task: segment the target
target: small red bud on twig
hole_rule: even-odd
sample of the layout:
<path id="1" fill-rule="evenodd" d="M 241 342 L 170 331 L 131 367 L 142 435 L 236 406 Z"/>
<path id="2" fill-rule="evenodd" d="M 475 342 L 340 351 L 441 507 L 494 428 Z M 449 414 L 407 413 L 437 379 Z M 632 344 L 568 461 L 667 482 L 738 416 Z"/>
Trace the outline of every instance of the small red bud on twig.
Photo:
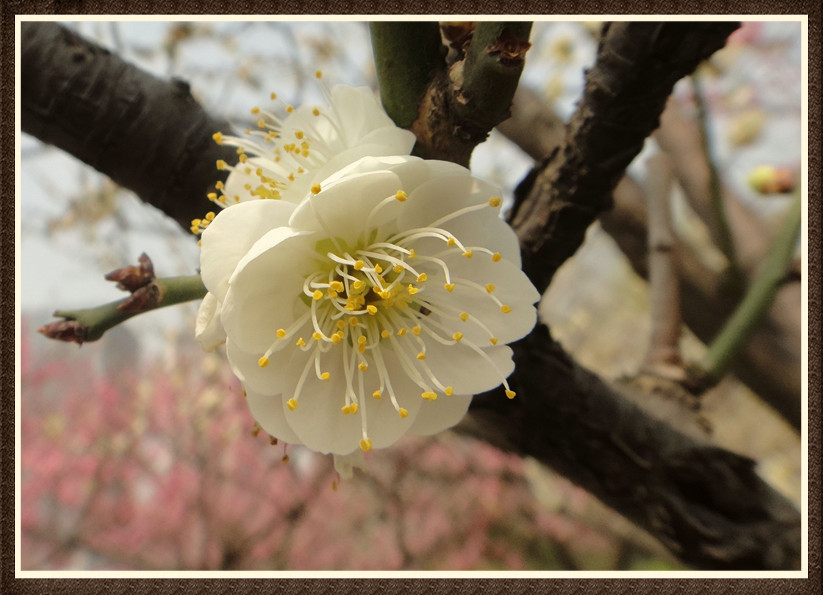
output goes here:
<path id="1" fill-rule="evenodd" d="M 116 281 L 119 289 L 131 292 L 135 292 L 138 289 L 147 285 L 155 279 L 153 265 L 149 257 L 144 253 L 138 258 L 139 266 L 130 265 L 113 271 L 105 276 L 106 280 Z"/>
<path id="2" fill-rule="evenodd" d="M 76 320 L 62 320 L 49 323 L 40 327 L 37 331 L 47 337 L 58 340 L 69 342 L 75 342 L 80 345 L 86 340 L 87 328 Z"/>
<path id="3" fill-rule="evenodd" d="M 125 299 L 117 308 L 119 311 L 134 313 L 144 312 L 157 306 L 162 297 L 162 292 L 160 286 L 153 281 L 148 284 L 133 290 L 131 296 Z"/>

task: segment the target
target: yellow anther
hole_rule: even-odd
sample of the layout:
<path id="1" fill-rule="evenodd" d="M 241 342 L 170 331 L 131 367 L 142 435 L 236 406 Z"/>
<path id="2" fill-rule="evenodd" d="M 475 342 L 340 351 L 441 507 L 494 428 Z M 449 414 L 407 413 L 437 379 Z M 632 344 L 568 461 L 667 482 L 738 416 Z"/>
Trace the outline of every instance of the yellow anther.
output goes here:
<path id="1" fill-rule="evenodd" d="M 409 295 L 413 295 L 419 292 L 419 289 L 414 287 L 413 285 L 409 284 L 407 290 L 409 294 Z"/>
<path id="2" fill-rule="evenodd" d="M 370 439 L 366 438 L 362 440 L 361 440 L 359 444 L 362 451 L 366 452 L 370 450 L 372 447 L 372 442 Z"/>
<path id="3" fill-rule="evenodd" d="M 215 217 L 216 216 L 214 212 L 209 212 L 205 214 L 205 219 L 209 221 L 212 221 Z"/>
<path id="4" fill-rule="evenodd" d="M 328 372 L 325 372 L 321 373 L 320 377 L 322 380 L 329 381 L 330 377 L 330 373 Z"/>
<path id="5" fill-rule="evenodd" d="M 251 108 L 250 112 L 255 115 L 259 113 L 260 113 L 260 108 L 257 106 Z"/>
<path id="6" fill-rule="evenodd" d="M 446 396 L 452 396 L 454 392 L 453 389 L 454 388 L 450 386 L 446 386 L 448 387 L 445 387 L 445 391 Z"/>
<path id="7" fill-rule="evenodd" d="M 302 140 L 304 137 L 304 132 L 299 130 L 295 132 L 295 136 L 298 140 Z"/>
<path id="8" fill-rule="evenodd" d="M 377 390 L 373 392 L 372 396 L 376 399 L 381 399 L 382 397 L 380 390 Z"/>
<path id="9" fill-rule="evenodd" d="M 449 292 L 453 292 L 455 285 L 454 283 L 446 283 L 444 286 L 445 289 Z"/>
<path id="10" fill-rule="evenodd" d="M 298 403 L 294 398 L 290 398 L 286 403 L 287 407 L 292 411 L 293 411 L 298 407 Z"/>
<path id="11" fill-rule="evenodd" d="M 287 113 L 291 113 L 294 111 L 294 107 L 291 105 L 287 105 L 285 109 L 285 110 Z"/>
<path id="12" fill-rule="evenodd" d="M 191 222 L 192 227 L 199 227 L 201 223 L 201 219 L 193 219 Z"/>
<path id="13" fill-rule="evenodd" d="M 369 304 L 366 308 L 369 314 L 374 315 L 377 313 L 377 307 L 373 305 Z"/>
<path id="14" fill-rule="evenodd" d="M 368 369 L 368 365 L 364 362 L 360 362 L 358 365 L 358 369 L 363 372 L 367 371 Z"/>
<path id="15" fill-rule="evenodd" d="M 316 70 L 315 72 L 315 76 L 317 79 L 321 79 L 322 77 L 322 71 L 320 70 Z"/>
<path id="16" fill-rule="evenodd" d="M 269 361 L 269 359 L 267 356 L 263 356 L 259 358 L 258 363 L 259 367 L 264 368 L 268 365 Z"/>
<path id="17" fill-rule="evenodd" d="M 492 256 L 492 261 L 497 262 L 499 262 L 500 261 L 502 257 L 500 253 L 499 252 L 495 252 Z"/>
<path id="18" fill-rule="evenodd" d="M 362 281 L 358 280 L 352 284 L 352 288 L 356 291 L 362 290 L 366 284 Z"/>
<path id="19" fill-rule="evenodd" d="M 260 128 L 265 128 L 267 125 L 266 121 L 263 119 L 259 119 L 257 122 L 257 126 Z"/>
<path id="20" fill-rule="evenodd" d="M 218 170 L 222 170 L 226 168 L 227 166 L 226 162 L 225 161 L 221 159 L 216 161 L 216 166 Z"/>
<path id="21" fill-rule="evenodd" d="M 346 414 L 350 414 L 351 412 L 351 406 L 349 405 L 344 405 L 341 409 L 342 413 Z"/>
<path id="22" fill-rule="evenodd" d="M 221 132 L 216 132 L 212 137 L 214 140 L 218 145 L 222 145 L 223 143 L 223 136 Z"/>
<path id="23" fill-rule="evenodd" d="M 455 332 L 452 337 L 455 341 L 459 342 L 462 340 L 463 336 L 464 335 L 460 332 Z"/>
<path id="24" fill-rule="evenodd" d="M 289 181 L 294 181 L 295 179 L 294 173 L 289 173 L 288 176 L 287 175 Z M 317 184 L 318 188 L 317 192 L 314 192 L 314 187 L 312 187 L 312 192 L 315 194 L 319 193 L 319 184 L 318 186 Z"/>
<path id="25" fill-rule="evenodd" d="M 465 312 L 464 312 L 459 315 L 459 316 L 462 321 L 465 322 L 469 319 L 469 314 Z"/>
<path id="26" fill-rule="evenodd" d="M 403 408 L 399 408 L 398 411 L 399 414 L 401 418 L 405 418 L 407 417 L 409 413 L 407 409 Z"/>
<path id="27" fill-rule="evenodd" d="M 395 195 L 396 200 L 399 202 L 405 202 L 408 197 L 408 195 L 402 190 L 398 190 Z"/>
<path id="28" fill-rule="evenodd" d="M 278 338 L 283 338 L 286 336 L 286 332 L 285 330 L 281 328 L 276 331 Z"/>
<path id="29" fill-rule="evenodd" d="M 417 256 L 417 255 L 414 249 L 412 247 L 409 252 L 409 258 L 416 258 Z"/>
<path id="30" fill-rule="evenodd" d="M 490 283 L 485 285 L 485 288 L 488 293 L 492 293 L 495 289 L 497 287 L 493 284 Z"/>
<path id="31" fill-rule="evenodd" d="M 357 325 L 358 323 L 357 317 L 353 316 L 352 316 L 350 317 L 349 318 L 349 323 L 351 327 L 353 327 Z"/>
<path id="32" fill-rule="evenodd" d="M 321 191 L 321 185 L 318 183 L 316 183 L 312 185 L 310 191 L 311 189 L 312 194 L 319 194 Z"/>
<path id="33" fill-rule="evenodd" d="M 358 348 L 358 352 L 360 353 L 364 353 L 366 349 L 366 346 L 364 345 L 359 345 Z"/>
<path id="34" fill-rule="evenodd" d="M 403 328 L 401 328 L 397 331 L 397 335 L 402 337 L 403 335 L 404 337 L 407 332 L 407 329 Z"/>
<path id="35" fill-rule="evenodd" d="M 419 360 L 425 360 L 426 358 L 425 354 L 422 351 L 418 353 L 416 357 Z"/>
<path id="36" fill-rule="evenodd" d="M 383 269 L 382 268 L 379 264 L 375 264 L 374 267 L 374 271 L 377 275 L 378 274 L 382 273 Z"/>
<path id="37" fill-rule="evenodd" d="M 302 337 L 301 337 L 297 339 L 296 345 L 302 347 L 306 345 L 306 343 Z"/>
<path id="38" fill-rule="evenodd" d="M 501 198 L 499 197 L 491 197 L 489 200 L 489 205 L 493 207 L 497 207 L 500 206 L 501 202 Z"/>
<path id="39" fill-rule="evenodd" d="M 404 269 L 404 267 L 400 264 L 396 264 L 392 269 L 393 272 L 395 273 L 399 273 L 403 271 Z"/>
<path id="40" fill-rule="evenodd" d="M 419 326 L 414 326 L 413 328 L 412 326 L 412 331 L 414 334 L 415 335 L 420 335 L 421 331 L 421 327 Z"/>
<path id="41" fill-rule="evenodd" d="M 339 344 L 342 340 L 343 338 L 343 334 L 339 331 L 332 334 L 331 338 L 333 343 L 335 344 Z"/>
<path id="42" fill-rule="evenodd" d="M 472 250 L 466 250 L 462 255 L 469 259 L 472 258 L 473 254 Z"/>
<path id="43" fill-rule="evenodd" d="M 270 99 L 272 100 L 276 100 L 278 96 L 277 93 L 273 92 L 271 92 L 270 95 Z"/>
<path id="44" fill-rule="evenodd" d="M 215 183 L 215 188 L 219 190 L 223 189 L 224 188 L 224 184 L 223 181 L 219 181 Z"/>
<path id="45" fill-rule="evenodd" d="M 314 332 L 312 335 L 312 337 L 315 341 L 319 341 L 323 338 L 322 334 L 318 332 Z"/>
<path id="46" fill-rule="evenodd" d="M 505 392 L 506 396 L 510 399 L 512 399 L 516 396 L 516 392 L 511 390 L 506 389 Z"/>
<path id="47" fill-rule="evenodd" d="M 318 289 L 313 292 L 312 296 L 314 300 L 319 300 L 323 298 L 323 293 L 322 291 Z"/>
<path id="48" fill-rule="evenodd" d="M 344 284 L 340 281 L 334 281 L 330 283 L 330 287 L 334 290 L 338 292 L 343 292 L 344 290 Z"/>
<path id="49" fill-rule="evenodd" d="M 365 267 L 365 263 L 361 260 L 357 260 L 352 267 L 356 270 L 361 270 Z"/>
<path id="50" fill-rule="evenodd" d="M 336 322 L 336 327 L 341 330 L 345 328 L 346 323 L 341 319 Z"/>
<path id="51" fill-rule="evenodd" d="M 384 340 L 385 339 L 389 338 L 391 334 L 388 330 L 384 329 L 381 332 L 381 336 Z"/>
<path id="52" fill-rule="evenodd" d="M 456 244 L 456 239 L 453 237 L 449 237 L 447 241 L 447 245 L 451 247 L 455 246 Z"/>
<path id="53" fill-rule="evenodd" d="M 318 108 L 314 108 L 312 111 L 312 114 L 317 117 L 318 116 L 320 115 L 320 111 Z"/>
<path id="54" fill-rule="evenodd" d="M 365 344 L 367 341 L 367 337 L 363 335 L 362 334 L 359 338 L 358 336 L 357 343 L 360 344 Z"/>
<path id="55" fill-rule="evenodd" d="M 420 273 L 417 278 L 417 282 L 421 283 L 426 281 L 427 279 L 427 275 L 424 273 Z"/>
<path id="56" fill-rule="evenodd" d="M 502 307 L 501 305 L 500 311 L 503 313 L 509 313 L 512 311 L 511 307 L 507 305 L 503 305 Z"/>
<path id="57" fill-rule="evenodd" d="M 427 391 L 428 392 L 424 392 L 420 395 L 425 399 L 426 399 L 430 401 L 436 400 L 437 396 L 437 394 L 436 393 Z"/>
<path id="58" fill-rule="evenodd" d="M 496 345 L 498 343 L 498 339 L 493 337 L 491 339 L 490 337 L 490 342 L 494 345 Z"/>

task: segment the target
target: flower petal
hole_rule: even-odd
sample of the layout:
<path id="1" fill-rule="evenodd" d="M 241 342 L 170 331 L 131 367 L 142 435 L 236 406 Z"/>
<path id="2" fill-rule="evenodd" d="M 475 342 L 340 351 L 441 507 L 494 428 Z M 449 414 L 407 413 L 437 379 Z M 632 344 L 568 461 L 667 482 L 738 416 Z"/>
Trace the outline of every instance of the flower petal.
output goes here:
<path id="1" fill-rule="evenodd" d="M 273 200 L 255 200 L 231 206 L 220 212 L 202 234 L 200 259 L 202 280 L 206 287 L 218 300 L 222 301 L 228 289 L 228 281 L 240 261 L 257 241 L 273 228 L 286 225 L 295 205 Z"/>
<path id="2" fill-rule="evenodd" d="M 286 349 L 270 354 L 268 364 L 264 367 L 260 367 L 259 362 L 260 355 L 249 353 L 243 350 L 233 341 L 229 339 L 226 344 L 227 357 L 234 373 L 247 389 L 263 395 L 279 395 L 288 390 L 293 390 L 293 386 L 287 384 L 287 372 L 290 367 L 303 367 L 308 359 L 310 354 L 292 349 Z"/>
<path id="3" fill-rule="evenodd" d="M 254 418 L 264 431 L 281 441 L 291 444 L 300 444 L 298 437 L 290 427 L 286 418 L 287 411 L 283 411 L 282 396 L 258 393 L 246 387 L 246 401 Z"/>
<path id="4" fill-rule="evenodd" d="M 464 395 L 456 394 L 448 397 L 441 397 L 434 401 L 424 403 L 409 431 L 412 435 L 426 436 L 435 434 L 454 426 L 461 421 L 467 412 L 473 395 Z"/>
<path id="5" fill-rule="evenodd" d="M 226 334 L 222 326 L 219 314 L 221 304 L 212 293 L 207 293 L 199 307 L 196 320 L 195 337 L 204 349 L 209 352 L 213 352 L 217 346 L 226 341 Z"/>

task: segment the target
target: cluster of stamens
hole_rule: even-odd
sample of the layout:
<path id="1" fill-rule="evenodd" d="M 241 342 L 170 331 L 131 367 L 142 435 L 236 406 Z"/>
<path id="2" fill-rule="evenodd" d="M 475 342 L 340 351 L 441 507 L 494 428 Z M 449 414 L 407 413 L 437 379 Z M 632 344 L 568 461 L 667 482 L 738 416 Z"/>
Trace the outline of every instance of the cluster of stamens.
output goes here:
<path id="1" fill-rule="evenodd" d="M 440 395 L 454 395 L 454 387 L 443 384 L 426 363 L 427 353 L 423 337 L 447 346 L 460 343 L 472 349 L 495 370 L 495 364 L 480 346 L 465 338 L 462 332 L 449 332 L 442 322 L 451 319 L 470 325 L 476 325 L 488 335 L 489 344 L 496 345 L 498 340 L 479 318 L 461 310 L 453 304 L 426 291 L 430 283 L 440 283 L 450 294 L 459 285 L 480 293 L 494 303 L 497 311 L 506 314 L 513 310 L 496 297 L 494 284 L 483 284 L 453 276 L 442 256 L 457 251 L 465 258 L 489 258 L 494 262 L 501 261 L 501 255 L 481 246 L 467 246 L 441 226 L 450 220 L 472 211 L 500 206 L 500 197 L 491 197 L 488 202 L 463 208 L 424 227 L 406 230 L 354 249 L 348 249 L 338 241 L 332 240 L 335 249 L 321 256 L 319 270 L 304 279 L 302 297 L 307 306 L 306 312 L 287 328 L 276 329 L 274 343 L 259 357 L 258 366 L 266 367 L 272 354 L 288 347 L 311 352 L 292 396 L 286 403 L 290 410 L 296 409 L 305 383 L 312 369 L 317 379 L 330 381 L 330 373 L 323 369 L 324 354 L 334 351 L 343 359 L 346 389 L 341 410 L 343 414 L 360 414 L 362 431 L 361 449 L 365 451 L 372 447 L 367 431 L 366 394 L 378 399 L 388 396 L 397 414 L 404 418 L 410 413 L 399 405 L 381 347 L 390 347 L 406 375 L 420 387 L 422 399 L 433 401 Z M 443 242 L 444 251 L 436 255 L 418 255 L 414 248 L 415 241 L 433 237 Z M 408 196 L 400 190 L 376 205 L 366 222 L 381 208 L 393 201 L 405 202 Z M 372 367 L 376 369 L 380 384 L 366 388 L 363 373 Z M 508 398 L 516 396 L 498 370 Z M 320 193 L 320 184 L 314 184 L 312 194 Z M 309 322 L 311 326 L 311 335 L 304 334 Z"/>

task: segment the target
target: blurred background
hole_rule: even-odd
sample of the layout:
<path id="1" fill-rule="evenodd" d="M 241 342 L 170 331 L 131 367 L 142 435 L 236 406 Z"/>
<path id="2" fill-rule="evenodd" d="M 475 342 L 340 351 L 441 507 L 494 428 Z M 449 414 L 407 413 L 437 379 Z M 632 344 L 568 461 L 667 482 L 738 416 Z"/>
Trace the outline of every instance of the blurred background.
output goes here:
<path id="1" fill-rule="evenodd" d="M 148 253 L 159 277 L 194 273 L 199 263 L 195 237 L 106 178 L 63 153 L 25 135 L 20 138 L 19 217 L 19 456 L 21 564 L 24 570 L 75 569 L 150 570 L 635 570 L 684 568 L 653 539 L 573 485 L 538 464 L 450 432 L 430 438 L 407 437 L 391 449 L 370 454 L 368 470 L 341 484 L 328 458 L 293 446 L 273 445 L 255 426 L 222 353 L 205 354 L 193 338 L 195 303 L 141 315 L 82 347 L 50 341 L 35 331 L 58 309 L 89 307 L 124 297 L 103 275 Z M 185 78 L 204 107 L 243 128 L 251 121 L 250 107 L 265 103 L 271 90 L 292 104 L 323 100 L 312 73 L 321 68 L 326 84 L 376 85 L 367 24 L 358 22 L 93 22 L 64 24 L 157 76 Z M 796 181 L 803 151 L 801 26 L 798 22 L 747 22 L 699 73 L 711 155 L 723 181 L 766 226 L 777 226 L 788 197 L 757 192 L 748 181 L 756 166 L 771 165 Z M 648 288 L 606 232 L 594 225 L 583 248 L 559 271 L 540 307 L 555 336 L 580 362 L 614 382 L 638 373 L 649 344 Z M 800 507 L 803 498 L 804 448 L 797 432 L 731 376 L 704 397 L 702 411 L 718 444 L 757 460 L 760 474 Z M 521 85 L 535 92 L 561 118 L 569 117 L 583 89 L 584 69 L 594 61 L 598 23 L 537 22 Z M 496 131 L 472 156 L 473 174 L 499 183 L 507 197 L 533 164 L 532 158 Z M 708 245 L 706 233 L 676 188 L 672 197 L 676 227 Z M 696 119 L 693 85 L 681 80 L 674 93 L 686 119 Z M 651 141 L 629 171 L 641 183 L 649 176 L 656 145 Z M 680 344 L 686 358 L 698 358 L 706 347 L 688 333 Z"/>

